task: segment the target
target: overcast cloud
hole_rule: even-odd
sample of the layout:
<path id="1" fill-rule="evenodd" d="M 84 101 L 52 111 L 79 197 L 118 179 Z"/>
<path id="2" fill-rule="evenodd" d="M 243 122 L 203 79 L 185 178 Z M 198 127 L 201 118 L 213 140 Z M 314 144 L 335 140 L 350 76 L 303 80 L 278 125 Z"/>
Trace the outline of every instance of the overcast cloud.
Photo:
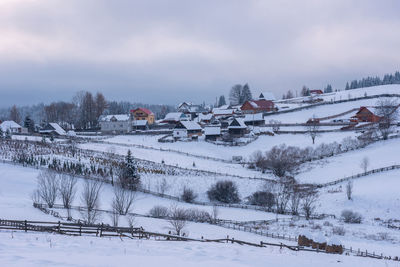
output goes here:
<path id="1" fill-rule="evenodd" d="M 279 98 L 287 89 L 298 90 L 305 84 L 312 88 L 322 88 L 329 82 L 336 88 L 343 88 L 347 80 L 372 75 L 380 75 L 400 69 L 400 0 L 362 0 L 248 1 L 207 1 L 182 1 L 80 0 L 0 0 L 0 106 L 17 105 L 56 100 L 70 100 L 73 94 L 78 90 L 101 91 L 109 99 L 173 104 L 183 100 L 213 102 L 216 96 L 228 93 L 232 84 L 248 82 L 254 94 L 266 90 L 273 91 Z"/>

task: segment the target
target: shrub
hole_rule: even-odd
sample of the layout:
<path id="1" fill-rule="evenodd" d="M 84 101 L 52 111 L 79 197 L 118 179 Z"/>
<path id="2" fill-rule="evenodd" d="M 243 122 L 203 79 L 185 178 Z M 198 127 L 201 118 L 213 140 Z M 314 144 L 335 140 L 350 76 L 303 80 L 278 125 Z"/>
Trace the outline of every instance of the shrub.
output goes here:
<path id="1" fill-rule="evenodd" d="M 182 200 L 188 203 L 192 203 L 197 197 L 197 196 L 193 191 L 193 190 L 185 186 L 183 189 L 183 191 L 181 197 Z"/>
<path id="2" fill-rule="evenodd" d="M 218 182 L 210 188 L 207 192 L 208 198 L 212 201 L 217 201 L 225 203 L 236 203 L 240 202 L 240 199 L 238 194 L 238 190 L 236 184 L 231 181 L 226 180 L 224 181 L 220 181 Z"/>
<path id="3" fill-rule="evenodd" d="M 346 223 L 361 223 L 362 219 L 362 217 L 360 213 L 354 212 L 350 210 L 343 210 L 341 214 L 341 216 L 342 220 Z"/>
<path id="4" fill-rule="evenodd" d="M 212 216 L 207 212 L 203 210 L 200 210 L 195 208 L 191 208 L 186 210 L 186 214 L 187 220 L 199 222 L 211 222 L 212 220 Z"/>
<path id="5" fill-rule="evenodd" d="M 332 229 L 332 233 L 337 235 L 344 236 L 346 232 L 347 231 L 343 228 L 345 227 L 338 226 L 337 227 L 333 227 Z"/>
<path id="6" fill-rule="evenodd" d="M 275 203 L 275 198 L 273 193 L 269 192 L 262 191 L 258 191 L 254 193 L 249 197 L 248 198 L 248 204 L 253 205 L 261 206 L 265 207 L 272 208 Z"/>
<path id="7" fill-rule="evenodd" d="M 169 216 L 169 213 L 168 208 L 165 207 L 160 205 L 156 205 L 149 211 L 149 215 L 150 215 L 157 218 L 164 218 Z"/>

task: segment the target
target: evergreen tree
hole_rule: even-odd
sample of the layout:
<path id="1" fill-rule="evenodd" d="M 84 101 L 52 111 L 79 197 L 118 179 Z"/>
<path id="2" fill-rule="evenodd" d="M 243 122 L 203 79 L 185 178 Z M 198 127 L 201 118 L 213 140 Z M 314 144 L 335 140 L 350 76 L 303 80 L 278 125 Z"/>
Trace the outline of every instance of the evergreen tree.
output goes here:
<path id="1" fill-rule="evenodd" d="M 345 90 L 349 90 L 350 88 L 348 81 L 346 84 Z"/>
<path id="2" fill-rule="evenodd" d="M 310 91 L 309 88 L 304 85 L 302 88 L 301 92 L 301 96 L 305 97 L 303 96 L 309 96 L 310 95 Z"/>
<path id="3" fill-rule="evenodd" d="M 5 138 L 7 139 L 11 139 L 12 137 L 11 133 L 9 129 L 7 129 L 5 134 Z"/>
<path id="4" fill-rule="evenodd" d="M 4 133 L 1 127 L 0 128 L 0 139 L 4 138 Z"/>
<path id="5" fill-rule="evenodd" d="M 33 133 L 34 131 L 34 122 L 30 117 L 28 114 L 25 118 L 24 123 L 24 127 L 28 129 L 28 132 Z"/>
<path id="6" fill-rule="evenodd" d="M 332 90 L 332 87 L 329 83 L 325 89 L 324 88 L 324 93 L 330 93 L 334 90 Z"/>
<path id="7" fill-rule="evenodd" d="M 242 101 L 241 105 L 242 104 L 247 101 L 252 100 L 252 94 L 248 84 L 246 83 L 243 87 L 243 94 L 242 92 L 243 97 Z"/>
<path id="8" fill-rule="evenodd" d="M 220 107 L 224 105 L 226 105 L 226 101 L 224 95 L 221 95 L 219 98 L 218 103 L 218 107 Z"/>
<path id="9" fill-rule="evenodd" d="M 290 99 L 294 97 L 293 92 L 290 90 L 289 89 L 286 95 L 286 99 Z"/>
<path id="10" fill-rule="evenodd" d="M 128 150 L 127 155 L 125 158 L 125 162 L 122 164 L 119 176 L 119 182 L 122 187 L 128 189 L 133 190 L 137 190 L 140 186 L 140 176 L 138 173 L 137 168 L 134 161 L 130 150 Z"/>

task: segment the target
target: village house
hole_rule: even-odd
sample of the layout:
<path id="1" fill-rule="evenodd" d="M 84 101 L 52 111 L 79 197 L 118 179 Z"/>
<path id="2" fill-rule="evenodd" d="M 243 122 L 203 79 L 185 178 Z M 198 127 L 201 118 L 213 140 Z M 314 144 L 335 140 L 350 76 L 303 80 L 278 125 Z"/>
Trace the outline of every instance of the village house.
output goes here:
<path id="1" fill-rule="evenodd" d="M 65 130 L 57 123 L 49 123 L 47 124 L 39 130 L 40 135 L 41 134 L 55 136 L 66 136 L 67 134 Z"/>
<path id="2" fill-rule="evenodd" d="M 202 113 L 206 113 L 208 112 L 204 107 L 200 105 L 196 105 L 190 102 L 183 102 L 178 105 L 178 111 L 190 116 L 190 120 L 192 120 Z"/>
<path id="3" fill-rule="evenodd" d="M 123 114 L 120 114 L 116 115 L 109 115 L 101 116 L 99 120 L 100 128 L 101 126 L 101 133 L 118 134 L 127 133 L 131 131 L 131 120 L 129 115 Z"/>
<path id="4" fill-rule="evenodd" d="M 212 111 L 213 114 L 216 119 L 225 119 L 233 116 L 236 110 L 229 107 L 224 108 L 220 107 L 221 108 L 214 108 Z"/>
<path id="5" fill-rule="evenodd" d="M 319 89 L 314 89 L 316 90 L 310 90 L 310 94 L 314 95 L 318 95 L 323 94 L 323 91 Z"/>
<path id="6" fill-rule="evenodd" d="M 141 120 L 146 120 L 149 125 L 154 124 L 155 120 L 155 117 L 153 112 L 145 108 L 139 108 L 131 110 L 130 109 L 130 113 L 132 117 L 132 120 L 140 121 Z"/>
<path id="7" fill-rule="evenodd" d="M 216 141 L 220 136 L 221 138 L 221 129 L 220 125 L 214 125 L 213 124 L 205 126 L 204 130 L 205 140 Z"/>
<path id="8" fill-rule="evenodd" d="M 378 116 L 377 116 L 366 107 L 362 106 L 364 107 L 360 107 L 359 111 L 357 112 L 355 116 L 351 117 L 357 120 L 359 122 L 377 122 L 382 118 Z"/>
<path id="9" fill-rule="evenodd" d="M 190 116 L 181 112 L 173 112 L 166 114 L 165 118 L 160 122 L 163 123 L 176 124 L 181 121 L 186 121 L 190 120 Z"/>
<path id="10" fill-rule="evenodd" d="M 15 134 L 28 133 L 28 129 L 21 126 L 17 123 L 13 121 L 9 120 L 11 121 L 3 121 L 0 125 L 0 127 L 3 132 L 4 133 L 8 132 L 12 134 Z"/>
<path id="11" fill-rule="evenodd" d="M 236 118 L 229 124 L 228 129 L 228 134 L 234 137 L 240 137 L 244 135 L 248 132 L 248 129 L 242 118 Z"/>
<path id="12" fill-rule="evenodd" d="M 195 139 L 202 135 L 202 129 L 200 125 L 196 122 L 192 121 L 179 121 L 173 130 L 173 137 L 175 140 L 188 138 Z"/>
<path id="13" fill-rule="evenodd" d="M 202 124 L 210 123 L 213 119 L 213 114 L 211 113 L 201 113 L 193 120 L 195 121 Z"/>
<path id="14" fill-rule="evenodd" d="M 243 120 L 246 125 L 249 126 L 261 126 L 265 125 L 265 121 L 263 115 L 263 113 L 254 113 L 252 114 L 245 114 L 245 116 Z"/>
<path id="15" fill-rule="evenodd" d="M 253 113 L 268 112 L 277 110 L 277 109 L 274 104 L 271 100 L 266 100 L 263 99 L 259 100 L 251 100 L 247 101 L 242 105 L 240 109 L 241 109 L 243 113 Z"/>

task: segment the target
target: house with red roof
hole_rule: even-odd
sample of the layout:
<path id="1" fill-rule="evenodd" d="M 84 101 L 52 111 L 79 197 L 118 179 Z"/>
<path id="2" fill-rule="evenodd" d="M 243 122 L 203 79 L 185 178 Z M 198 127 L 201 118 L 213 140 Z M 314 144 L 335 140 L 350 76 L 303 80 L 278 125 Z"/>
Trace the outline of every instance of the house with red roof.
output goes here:
<path id="1" fill-rule="evenodd" d="M 251 114 L 255 113 L 268 112 L 277 110 L 274 104 L 271 100 L 260 99 L 258 100 L 250 100 L 245 102 L 241 107 L 242 112 L 244 113 Z"/>
<path id="2" fill-rule="evenodd" d="M 143 120 L 147 120 L 147 122 L 149 125 L 154 123 L 155 121 L 155 117 L 153 112 L 148 109 L 144 108 L 139 108 L 131 110 L 130 111 L 130 115 L 131 113 L 132 120 L 136 121 Z"/>
<path id="3" fill-rule="evenodd" d="M 355 116 L 351 117 L 357 119 L 357 121 L 362 122 L 378 122 L 381 118 L 381 117 L 376 115 L 368 109 L 369 108 L 362 106 L 364 107 L 360 107 L 359 111 L 357 112 Z"/>

